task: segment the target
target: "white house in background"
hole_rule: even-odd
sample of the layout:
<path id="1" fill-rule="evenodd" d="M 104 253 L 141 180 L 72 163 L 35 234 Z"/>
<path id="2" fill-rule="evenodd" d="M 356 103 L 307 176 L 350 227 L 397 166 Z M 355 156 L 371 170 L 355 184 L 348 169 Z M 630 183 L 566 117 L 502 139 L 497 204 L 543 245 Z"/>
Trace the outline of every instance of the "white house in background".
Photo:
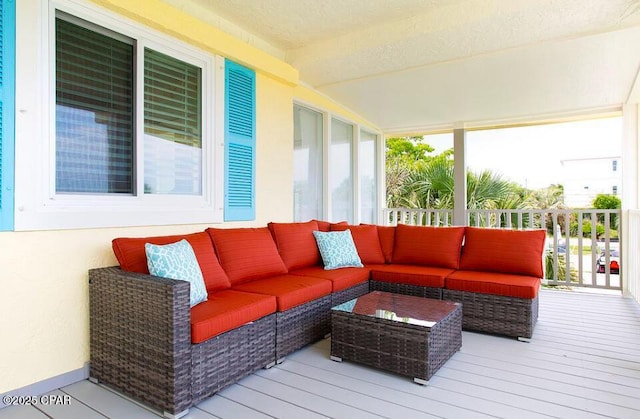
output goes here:
<path id="1" fill-rule="evenodd" d="M 561 183 L 564 187 L 564 195 L 565 203 L 568 207 L 579 208 L 590 207 L 593 200 L 598 194 L 608 194 L 621 196 L 621 164 L 622 160 L 620 156 L 614 156 L 612 157 L 601 157 L 591 158 L 569 159 L 561 160 L 562 170 L 562 181 Z"/>

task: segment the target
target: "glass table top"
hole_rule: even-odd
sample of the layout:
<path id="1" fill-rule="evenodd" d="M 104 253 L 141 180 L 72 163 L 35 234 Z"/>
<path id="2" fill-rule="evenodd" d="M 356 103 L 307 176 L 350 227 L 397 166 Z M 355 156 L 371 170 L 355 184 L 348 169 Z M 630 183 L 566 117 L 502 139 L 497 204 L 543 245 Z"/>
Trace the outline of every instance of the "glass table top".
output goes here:
<path id="1" fill-rule="evenodd" d="M 439 300 L 390 293 L 379 291 L 374 291 L 370 293 L 339 305 L 332 308 L 333 311 L 339 311 L 346 312 L 358 315 L 363 315 L 403 323 L 426 327 L 431 327 L 443 319 L 461 304 L 455 302 Z"/>

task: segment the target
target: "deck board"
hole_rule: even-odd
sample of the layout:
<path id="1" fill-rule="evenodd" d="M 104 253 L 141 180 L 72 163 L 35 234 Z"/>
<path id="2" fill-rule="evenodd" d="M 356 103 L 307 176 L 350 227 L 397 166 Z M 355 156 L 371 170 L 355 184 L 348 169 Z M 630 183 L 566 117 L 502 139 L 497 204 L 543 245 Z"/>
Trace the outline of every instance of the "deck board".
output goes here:
<path id="1" fill-rule="evenodd" d="M 329 360 L 330 340 L 320 341 L 288 356 L 285 362 L 268 370 L 260 370 L 190 409 L 187 419 L 236 418 L 244 419 L 287 418 L 318 418 L 322 417 L 367 419 L 382 418 L 479 418 L 491 417 L 524 419 L 535 418 L 640 418 L 640 306 L 635 301 L 615 295 L 542 290 L 540 301 L 540 317 L 530 343 L 479 333 L 463 332 L 463 346 L 424 387 L 414 384 L 410 379 L 349 362 L 338 363 Z M 158 413 L 125 398 L 104 386 L 83 381 L 51 393 L 71 396 L 71 406 L 13 406 L 0 410 L 0 419 L 81 418 L 158 418 Z"/>

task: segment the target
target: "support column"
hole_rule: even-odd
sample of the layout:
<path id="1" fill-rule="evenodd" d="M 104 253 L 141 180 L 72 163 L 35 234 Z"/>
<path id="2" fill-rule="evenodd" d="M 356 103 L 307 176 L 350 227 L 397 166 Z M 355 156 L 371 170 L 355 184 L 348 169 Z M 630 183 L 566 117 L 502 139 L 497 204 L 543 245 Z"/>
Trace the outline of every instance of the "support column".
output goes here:
<path id="1" fill-rule="evenodd" d="M 619 230 L 621 244 L 621 271 L 622 291 L 624 295 L 630 295 L 640 302 L 640 292 L 639 265 L 635 261 L 640 242 L 640 230 L 638 229 L 637 212 L 640 204 L 639 200 L 640 174 L 639 166 L 640 162 L 640 151 L 638 145 L 639 139 L 639 121 L 638 103 L 623 105 L 622 160 L 622 192 L 621 196 L 622 206 L 622 213 Z"/>
<path id="2" fill-rule="evenodd" d="M 467 169 L 466 158 L 466 131 L 464 128 L 454 129 L 454 208 L 453 225 L 464 226 L 467 224 L 466 210 L 467 204 L 467 178 L 466 173 Z"/>
<path id="3" fill-rule="evenodd" d="M 639 208 L 639 155 L 638 142 L 639 138 L 638 125 L 638 104 L 628 104 L 623 106 L 622 158 L 622 191 L 621 198 L 623 210 Z"/>

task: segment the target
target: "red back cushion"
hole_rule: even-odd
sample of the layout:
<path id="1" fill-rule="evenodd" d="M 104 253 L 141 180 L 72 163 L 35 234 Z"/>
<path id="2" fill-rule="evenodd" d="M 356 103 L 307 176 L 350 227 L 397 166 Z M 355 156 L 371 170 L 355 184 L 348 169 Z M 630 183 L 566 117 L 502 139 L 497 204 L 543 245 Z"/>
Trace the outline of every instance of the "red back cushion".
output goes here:
<path id="1" fill-rule="evenodd" d="M 145 249 L 145 243 L 160 245 L 170 244 L 185 239 L 189 242 L 193 249 L 201 269 L 207 290 L 211 292 L 229 288 L 230 282 L 226 274 L 218 262 L 211 239 L 208 234 L 204 232 L 182 235 L 139 238 L 117 238 L 112 241 L 112 247 L 121 269 L 128 271 L 149 274 Z"/>
<path id="2" fill-rule="evenodd" d="M 465 234 L 465 244 L 462 254 L 460 269 L 465 270 L 485 271 L 527 275 L 542 278 L 543 274 L 542 259 L 546 235 L 545 230 L 516 230 L 485 228 L 467 227 Z"/>
<path id="3" fill-rule="evenodd" d="M 373 225 L 359 225 L 337 224 L 331 224 L 331 231 L 339 231 L 350 230 L 359 256 L 361 260 L 364 264 L 385 264 L 385 259 L 380 244 L 377 227 Z"/>
<path id="4" fill-rule="evenodd" d="M 330 227 L 331 223 L 327 221 L 317 220 L 312 220 L 317 222 L 319 229 L 319 231 L 328 232 L 330 231 Z"/>
<path id="5" fill-rule="evenodd" d="M 312 220 L 317 222 L 319 229 L 319 231 L 326 232 L 332 231 L 331 230 L 331 226 L 334 224 L 349 224 L 345 221 L 342 221 L 337 223 L 327 222 L 329 221 L 316 220 Z"/>
<path id="6" fill-rule="evenodd" d="M 264 227 L 261 228 L 240 228 L 224 229 L 210 228 L 206 230 L 212 238 L 219 260 L 232 285 L 270 276 L 288 273 L 287 269 L 278 252 L 276 245 L 268 228 Z"/>
<path id="7" fill-rule="evenodd" d="M 461 248 L 465 230 L 465 227 L 440 227 L 418 226 L 398 225 L 396 228 L 392 263 L 411 264 L 458 269 L 459 265 Z"/>
<path id="8" fill-rule="evenodd" d="M 386 264 L 392 262 L 395 238 L 396 226 L 377 226 L 380 243 L 385 259 Z"/>
<path id="9" fill-rule="evenodd" d="M 278 251 L 285 265 L 289 271 L 296 269 L 317 265 L 321 262 L 320 255 L 316 241 L 312 233 L 319 230 L 317 221 L 310 221 L 305 223 L 269 223 L 268 226 L 273 236 L 277 246 Z"/>

